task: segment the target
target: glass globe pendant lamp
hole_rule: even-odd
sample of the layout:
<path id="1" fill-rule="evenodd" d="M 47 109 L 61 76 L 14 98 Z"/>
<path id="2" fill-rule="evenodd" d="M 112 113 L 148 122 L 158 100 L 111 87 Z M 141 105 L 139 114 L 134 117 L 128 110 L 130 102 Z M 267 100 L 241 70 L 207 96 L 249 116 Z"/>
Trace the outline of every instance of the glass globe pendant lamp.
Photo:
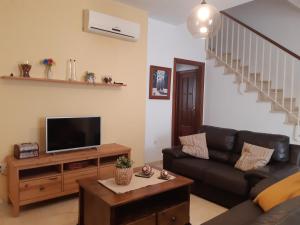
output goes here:
<path id="1" fill-rule="evenodd" d="M 203 0 L 200 5 L 196 6 L 191 12 L 190 16 L 188 17 L 187 24 L 188 29 L 192 36 L 196 38 L 207 38 L 215 36 L 220 28 L 221 24 L 221 16 L 218 10 L 213 6 L 209 4 L 207 4 L 205 0 Z"/>

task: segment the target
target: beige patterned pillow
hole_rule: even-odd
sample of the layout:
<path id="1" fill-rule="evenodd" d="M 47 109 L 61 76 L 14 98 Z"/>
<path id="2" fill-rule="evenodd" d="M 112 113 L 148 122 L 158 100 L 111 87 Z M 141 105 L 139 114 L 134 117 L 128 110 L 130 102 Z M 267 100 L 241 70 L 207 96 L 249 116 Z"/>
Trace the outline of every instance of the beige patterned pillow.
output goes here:
<path id="1" fill-rule="evenodd" d="M 266 166 L 269 162 L 271 158 L 274 151 L 274 149 L 270 149 L 246 143 L 244 143 L 241 156 L 235 165 L 235 168 L 245 171 L 262 167 Z"/>
<path id="2" fill-rule="evenodd" d="M 209 159 L 209 155 L 207 145 L 206 138 L 206 134 L 204 133 L 198 133 L 200 134 L 191 135 L 187 136 L 179 137 L 180 141 L 183 146 L 182 151 L 186 153 L 195 157 L 205 159 Z"/>

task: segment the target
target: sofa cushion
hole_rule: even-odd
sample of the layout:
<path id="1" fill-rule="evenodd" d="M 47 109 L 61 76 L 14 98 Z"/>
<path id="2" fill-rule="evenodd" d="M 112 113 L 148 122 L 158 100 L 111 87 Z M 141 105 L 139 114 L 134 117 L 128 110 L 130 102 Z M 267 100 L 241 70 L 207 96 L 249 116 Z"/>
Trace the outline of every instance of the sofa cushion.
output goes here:
<path id="1" fill-rule="evenodd" d="M 259 168 L 266 166 L 269 162 L 271 158 L 274 151 L 273 149 L 270 149 L 259 146 L 249 144 L 245 142 L 243 147 L 242 154 L 240 158 L 235 165 L 235 168 L 239 169 L 243 171 L 246 171 Z"/>
<path id="2" fill-rule="evenodd" d="M 296 198 L 286 201 L 283 203 L 275 207 L 266 213 L 263 214 L 256 219 L 254 223 L 251 223 L 251 225 L 298 225 L 300 220 L 300 197 L 296 197 Z"/>
<path id="3" fill-rule="evenodd" d="M 272 185 L 263 191 L 258 195 L 254 201 L 258 203 L 262 209 L 266 212 L 278 205 L 289 199 L 291 199 L 300 196 L 300 186 L 299 188 L 300 180 L 300 172 L 298 172 Z"/>
<path id="4" fill-rule="evenodd" d="M 199 129 L 199 133 L 206 133 L 207 146 L 209 148 L 221 151 L 232 151 L 234 147 L 235 139 L 237 132 L 236 130 L 231 129 L 221 128 L 210 126 L 203 126 Z"/>
<path id="5" fill-rule="evenodd" d="M 183 146 L 182 151 L 187 154 L 188 154 L 197 158 L 208 159 L 209 159 L 208 149 L 207 147 L 206 138 L 206 134 L 204 133 L 200 133 L 198 134 L 197 134 L 186 136 L 179 137 L 180 141 Z"/>
<path id="6" fill-rule="evenodd" d="M 205 170 L 204 178 L 203 182 L 208 184 L 219 188 L 220 189 L 243 196 L 247 194 L 249 190 L 248 183 L 246 179 L 244 177 L 244 172 L 241 171 L 234 168 L 230 165 L 225 164 L 216 162 L 210 166 L 210 167 Z"/>
<path id="7" fill-rule="evenodd" d="M 249 143 L 250 144 L 261 146 L 267 148 L 274 149 L 274 152 L 272 156 L 271 163 L 272 161 L 283 162 L 287 162 L 289 159 L 289 137 L 282 135 L 269 134 L 252 132 L 250 131 L 239 131 L 237 134 L 236 145 L 235 143 L 234 151 L 237 153 L 241 153 L 244 143 L 245 142 Z"/>
<path id="8" fill-rule="evenodd" d="M 217 163 L 211 160 L 200 159 L 192 157 L 188 157 L 190 158 L 174 159 L 173 163 L 172 172 L 174 172 L 190 178 L 196 180 L 202 181 L 203 180 L 205 171 L 215 166 Z"/>
<path id="9" fill-rule="evenodd" d="M 228 211 L 218 216 L 207 222 L 202 224 L 203 225 L 249 225 L 257 219 L 262 213 L 262 212 L 259 207 L 255 205 L 252 201 L 248 200 L 234 207 Z"/>

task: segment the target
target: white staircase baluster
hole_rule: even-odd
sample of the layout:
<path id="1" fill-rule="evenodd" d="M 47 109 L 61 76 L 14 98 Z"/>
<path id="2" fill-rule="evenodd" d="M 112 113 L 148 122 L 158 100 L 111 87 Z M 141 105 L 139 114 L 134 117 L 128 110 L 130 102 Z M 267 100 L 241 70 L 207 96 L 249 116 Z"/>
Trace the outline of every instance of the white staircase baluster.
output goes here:
<path id="1" fill-rule="evenodd" d="M 262 46 L 263 44 L 262 49 L 262 64 L 261 79 L 261 91 L 263 91 L 263 87 L 264 75 L 264 71 L 265 65 L 264 67 L 265 57 L 265 42 L 266 41 L 262 40 Z M 269 86 L 269 83 L 268 84 Z"/>
<path id="2" fill-rule="evenodd" d="M 217 58 L 218 56 L 218 54 L 219 50 L 218 52 L 219 40 L 219 32 L 218 30 L 216 37 L 216 51 L 215 49 L 216 53 Z"/>
<path id="3" fill-rule="evenodd" d="M 269 51 L 269 76 L 268 80 L 271 84 L 271 75 L 272 69 L 271 71 L 272 67 L 272 44 L 270 44 L 269 47 L 270 48 Z M 268 96 L 271 97 L 270 94 L 271 85 L 269 85 L 268 90 Z"/>
<path id="4" fill-rule="evenodd" d="M 292 61 L 292 65 L 291 80 L 291 91 L 290 96 L 291 100 L 293 98 L 294 90 L 294 85 L 295 69 L 295 59 L 294 57 Z M 293 101 L 290 101 L 290 113 L 293 113 Z"/>
<path id="5" fill-rule="evenodd" d="M 232 37 L 231 50 L 231 68 L 233 68 L 233 55 L 234 49 L 233 44 L 234 46 L 234 21 L 232 21 L 232 35 L 231 39 Z"/>
<path id="6" fill-rule="evenodd" d="M 242 58 L 243 56 L 242 65 L 243 63 L 242 68 L 242 82 L 244 82 L 245 65 L 245 51 L 246 37 L 246 28 L 244 28 L 244 32 L 242 33 L 244 33 L 243 38 L 243 54 Z"/>
<path id="7" fill-rule="evenodd" d="M 251 64 L 251 56 L 252 42 L 252 33 L 250 30 L 249 41 L 249 58 L 248 73 L 248 82 L 250 82 L 250 78 L 251 70 L 250 72 Z"/>
<path id="8" fill-rule="evenodd" d="M 236 70 L 238 73 L 239 66 L 239 62 L 238 64 L 239 57 L 240 43 L 239 39 L 240 35 L 240 26 L 241 25 L 237 24 L 237 55 L 236 59 L 237 57 L 236 62 Z"/>
<path id="9" fill-rule="evenodd" d="M 285 53 L 284 55 L 284 59 L 283 74 L 283 90 L 282 88 L 283 92 L 282 105 L 285 109 L 285 90 L 286 74 L 286 65 L 287 57 Z"/>
<path id="10" fill-rule="evenodd" d="M 255 48 L 255 60 L 254 75 L 254 84 L 256 88 L 257 86 L 257 65 L 258 61 L 257 63 L 258 59 L 258 35 L 256 35 Z"/>
<path id="11" fill-rule="evenodd" d="M 228 22 L 226 23 L 227 25 L 226 31 L 227 29 L 226 34 L 226 64 L 228 64 L 228 40 L 229 26 L 229 18 L 228 17 L 226 21 Z"/>
<path id="12" fill-rule="evenodd" d="M 220 49 L 221 55 L 221 61 L 225 61 L 223 59 L 223 39 L 224 25 L 224 18 L 222 15 L 221 20 L 221 51 Z"/>
<path id="13" fill-rule="evenodd" d="M 277 48 L 276 65 L 277 63 L 276 68 L 276 73 L 275 71 L 276 76 L 276 80 L 275 89 L 276 87 L 275 92 L 275 102 L 278 103 L 278 87 L 279 71 L 279 48 Z"/>

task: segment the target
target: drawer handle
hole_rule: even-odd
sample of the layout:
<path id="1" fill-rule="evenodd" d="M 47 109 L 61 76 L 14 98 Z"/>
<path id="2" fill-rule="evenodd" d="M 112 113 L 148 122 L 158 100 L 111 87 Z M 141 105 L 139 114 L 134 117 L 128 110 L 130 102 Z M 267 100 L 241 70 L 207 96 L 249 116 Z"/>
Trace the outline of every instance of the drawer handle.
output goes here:
<path id="1" fill-rule="evenodd" d="M 57 180 L 57 177 L 51 177 L 53 178 L 49 178 L 48 180 Z"/>
<path id="2" fill-rule="evenodd" d="M 45 187 L 41 186 L 40 186 L 39 190 L 41 191 L 45 190 Z"/>
<path id="3" fill-rule="evenodd" d="M 176 217 L 174 215 L 172 218 L 171 216 L 171 221 L 174 222 L 176 221 Z"/>

